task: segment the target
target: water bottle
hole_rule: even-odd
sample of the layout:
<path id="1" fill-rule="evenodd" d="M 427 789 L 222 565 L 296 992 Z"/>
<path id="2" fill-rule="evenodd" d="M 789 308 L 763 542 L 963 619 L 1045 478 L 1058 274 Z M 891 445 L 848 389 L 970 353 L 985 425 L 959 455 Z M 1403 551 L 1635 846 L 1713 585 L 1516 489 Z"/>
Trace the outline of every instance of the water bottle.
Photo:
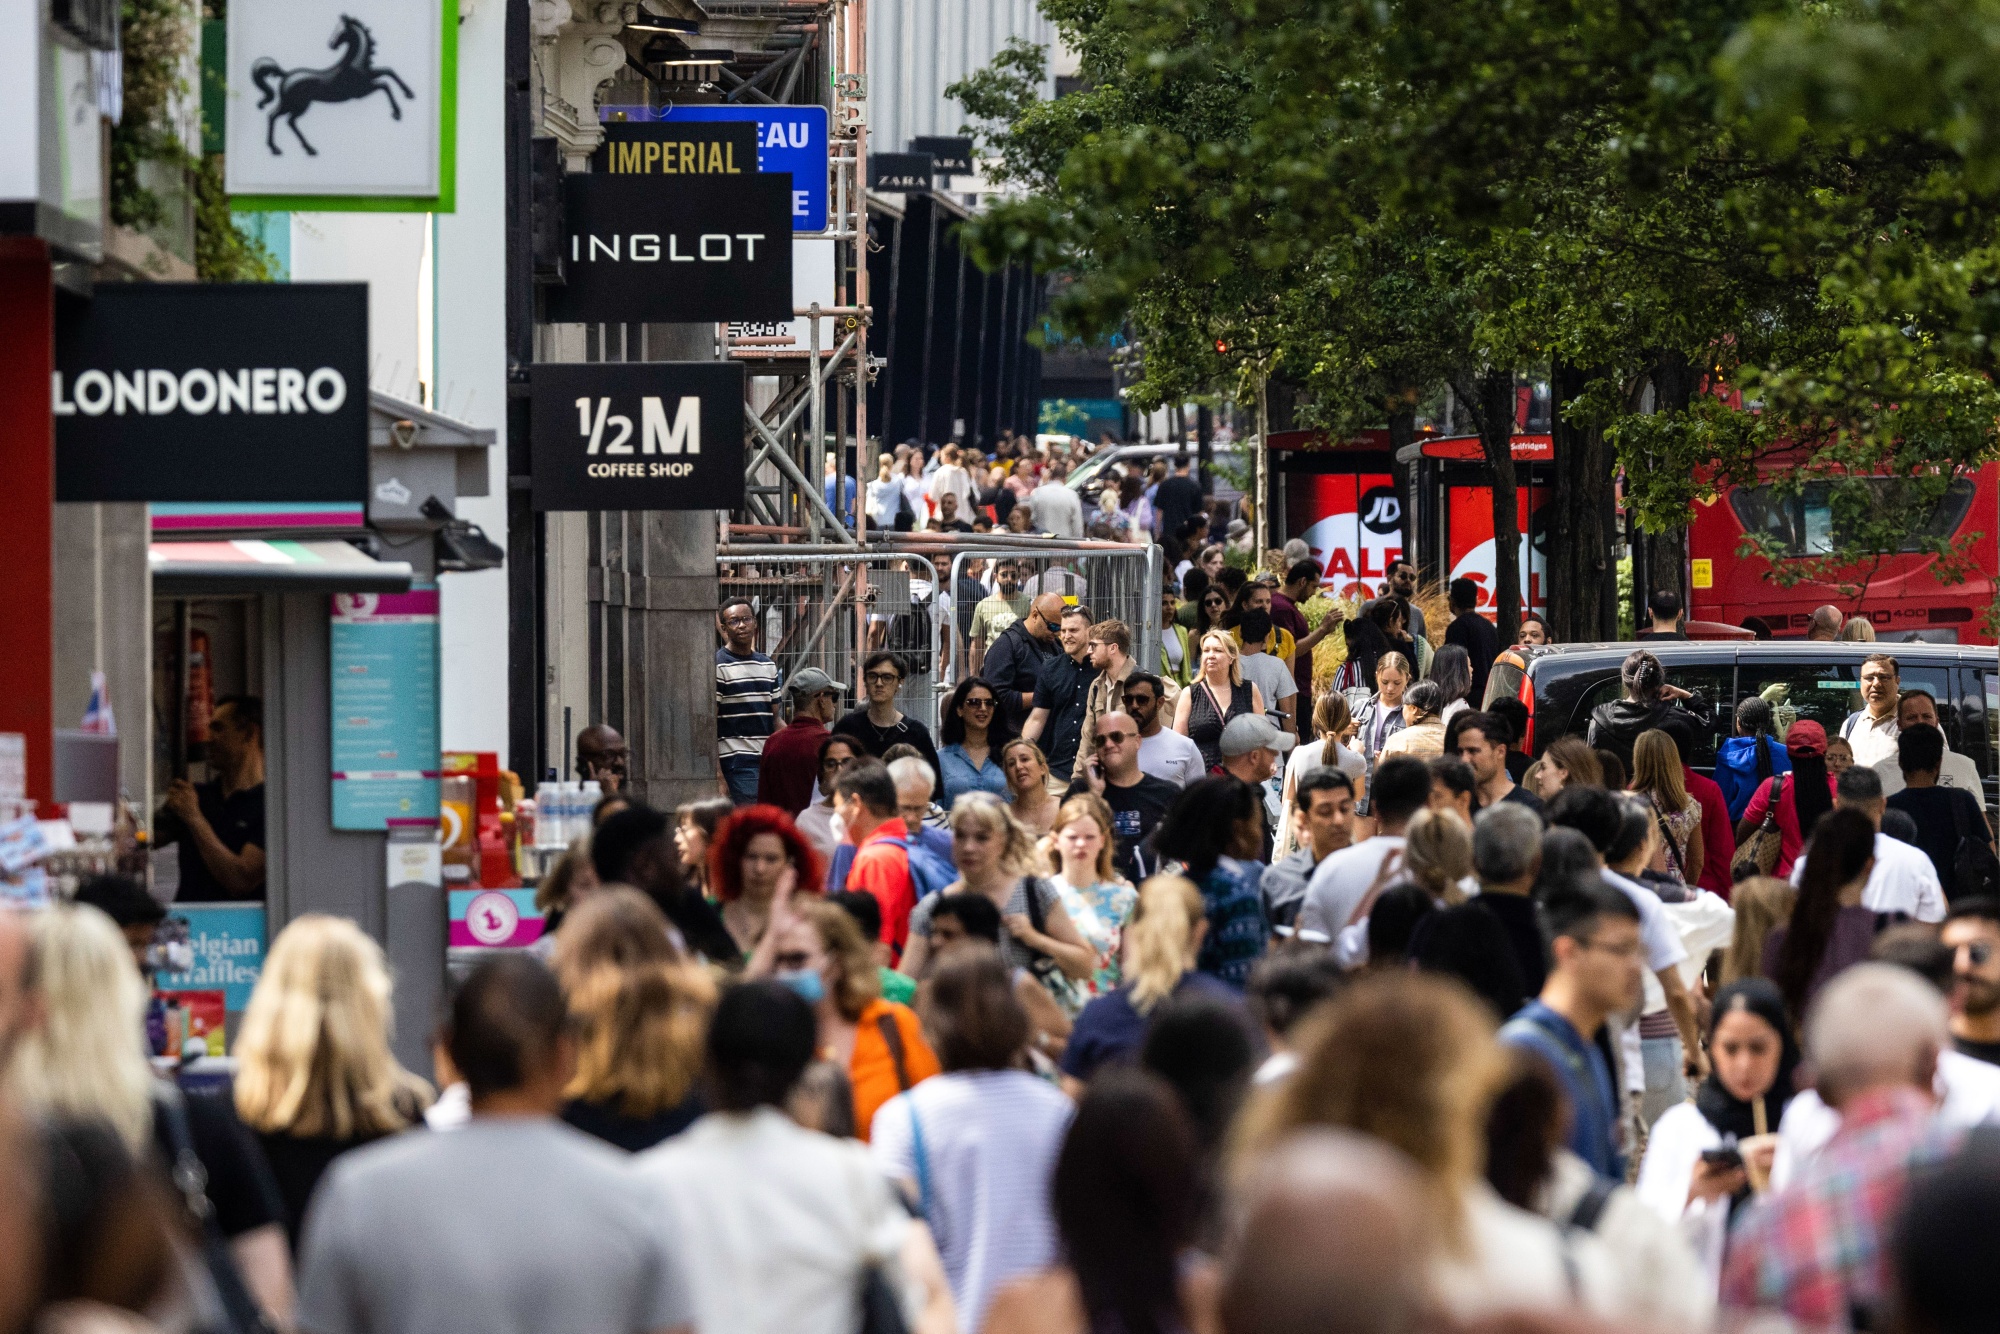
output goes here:
<path id="1" fill-rule="evenodd" d="M 555 848 L 563 846 L 559 839 L 562 814 L 558 792 L 559 784 L 550 780 L 544 780 L 538 784 L 534 800 L 535 821 L 534 832 L 534 845 L 538 848 Z"/>
<path id="2" fill-rule="evenodd" d="M 590 832 L 596 808 L 603 796 L 600 780 L 584 780 L 581 786 L 580 799 L 578 809 L 578 823 L 572 833 L 574 837 L 582 837 Z"/>

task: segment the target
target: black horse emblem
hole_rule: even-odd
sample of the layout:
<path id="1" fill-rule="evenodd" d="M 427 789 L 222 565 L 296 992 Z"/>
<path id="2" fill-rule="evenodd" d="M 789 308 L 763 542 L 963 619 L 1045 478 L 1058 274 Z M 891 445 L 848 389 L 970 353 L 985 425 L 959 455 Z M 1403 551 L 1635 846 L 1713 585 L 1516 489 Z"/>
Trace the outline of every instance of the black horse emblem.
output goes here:
<path id="1" fill-rule="evenodd" d="M 379 91 L 388 97 L 394 119 L 401 120 L 401 108 L 390 85 L 400 88 L 404 97 L 414 100 L 414 93 L 393 69 L 375 67 L 376 42 L 366 25 L 345 14 L 327 46 L 345 48 L 342 56 L 331 68 L 286 70 L 270 57 L 260 58 L 251 66 L 251 78 L 263 95 L 256 108 L 261 109 L 275 102 L 267 119 L 267 146 L 273 155 L 282 155 L 274 139 L 277 122 L 283 117 L 309 156 L 317 152 L 300 131 L 298 119 L 315 102 L 341 102 L 368 97 Z"/>

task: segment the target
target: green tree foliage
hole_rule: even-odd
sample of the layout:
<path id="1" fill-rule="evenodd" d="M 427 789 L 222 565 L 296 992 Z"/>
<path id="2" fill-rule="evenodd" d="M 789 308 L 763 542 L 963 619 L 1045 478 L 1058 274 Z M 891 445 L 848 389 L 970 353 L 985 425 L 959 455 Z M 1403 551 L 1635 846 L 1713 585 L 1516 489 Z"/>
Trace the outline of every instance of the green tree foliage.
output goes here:
<path id="1" fill-rule="evenodd" d="M 1752 536 L 1780 579 L 1862 586 L 1887 552 L 1933 550 L 1947 579 L 1961 573 L 1969 544 L 1927 532 L 1929 513 L 1958 476 L 1995 456 L 1994 334 L 2000 330 L 2000 252 L 1992 248 L 2000 159 L 2000 0 L 1493 0 L 1050 0 L 1044 7 L 1082 63 L 1083 91 L 1045 101 L 1039 52 L 1018 47 L 956 90 L 1004 177 L 1023 191 L 968 224 L 965 239 L 983 263 L 1022 259 L 1063 276 L 1050 315 L 1062 332 L 1088 337 L 1125 323 L 1145 350 L 1140 407 L 1211 387 L 1255 363 L 1305 388 L 1308 416 L 1336 429 L 1390 420 L 1447 382 L 1474 416 L 1497 470 L 1507 471 L 1497 384 L 1513 371 L 1550 366 L 1561 390 L 1558 467 L 1584 467 L 1596 440 L 1617 456 L 1627 503 L 1644 530 L 1671 535 L 1720 484 L 1769 484 L 1772 501 L 1827 497 L 1829 539 L 1805 550 L 1777 529 Z M 1608 471 L 1573 488 L 1577 514 L 1600 505 Z M 1507 556 L 1514 509 L 1496 494 L 1496 528 Z M 1587 530 L 1559 514 L 1557 533 Z"/>

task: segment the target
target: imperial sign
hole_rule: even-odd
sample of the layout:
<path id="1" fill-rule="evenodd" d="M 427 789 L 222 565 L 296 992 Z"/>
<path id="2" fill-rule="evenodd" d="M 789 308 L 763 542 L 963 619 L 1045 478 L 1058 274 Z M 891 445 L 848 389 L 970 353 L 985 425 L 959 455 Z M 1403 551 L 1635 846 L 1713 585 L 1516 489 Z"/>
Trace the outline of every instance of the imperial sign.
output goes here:
<path id="1" fill-rule="evenodd" d="M 538 363 L 531 369 L 532 497 L 537 511 L 642 510 L 697 510 L 738 507 L 743 499 L 745 371 L 740 365 L 710 362 L 640 363 Z"/>

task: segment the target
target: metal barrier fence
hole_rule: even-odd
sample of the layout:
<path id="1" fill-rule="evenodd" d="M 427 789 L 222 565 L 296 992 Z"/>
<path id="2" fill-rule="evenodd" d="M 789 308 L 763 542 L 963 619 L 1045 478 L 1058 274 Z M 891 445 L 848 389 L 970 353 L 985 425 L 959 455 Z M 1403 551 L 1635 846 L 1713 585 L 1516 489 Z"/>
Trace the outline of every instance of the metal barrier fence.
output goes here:
<path id="1" fill-rule="evenodd" d="M 954 554 L 950 567 L 952 589 L 975 577 L 991 590 L 998 564 L 1011 561 L 1021 573 L 1020 592 L 1030 597 L 1050 592 L 1060 593 L 1087 607 L 1095 621 L 1120 620 L 1132 631 L 1132 659 L 1142 670 L 1158 673 L 1160 667 L 1162 551 L 1156 545 L 1115 547 L 1102 543 L 1076 547 L 1032 540 L 1015 546 L 967 548 Z M 977 603 L 968 590 L 964 599 L 954 597 L 952 623 L 947 629 L 951 650 L 946 681 L 953 686 L 967 677 L 976 652 L 970 640 Z M 996 636 L 1009 622 L 1004 615 L 990 633 Z M 982 563 L 978 576 L 969 573 L 972 561 Z"/>
<path id="2" fill-rule="evenodd" d="M 902 553 L 796 554 L 781 546 L 720 553 L 718 588 L 720 599 L 749 598 L 760 619 L 759 648 L 777 662 L 787 681 L 804 668 L 816 667 L 848 685 L 850 707 L 865 707 L 861 665 L 869 653 L 883 648 L 900 654 L 908 672 L 895 700 L 898 709 L 936 733 L 939 694 L 934 683 L 940 648 L 936 568 L 926 556 Z M 789 714 L 789 700 L 780 704 L 781 719 Z"/>

